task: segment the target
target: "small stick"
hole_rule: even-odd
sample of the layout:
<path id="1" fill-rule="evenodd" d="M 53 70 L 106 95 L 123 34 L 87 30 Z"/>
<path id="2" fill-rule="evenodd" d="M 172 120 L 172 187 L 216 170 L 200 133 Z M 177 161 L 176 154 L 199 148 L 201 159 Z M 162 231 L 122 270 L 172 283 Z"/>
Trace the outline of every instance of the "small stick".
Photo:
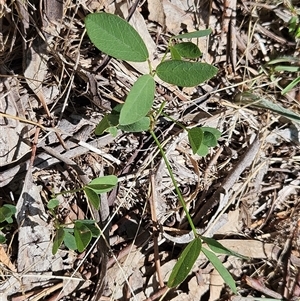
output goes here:
<path id="1" fill-rule="evenodd" d="M 161 268 L 159 256 L 158 239 L 158 234 L 159 232 L 157 228 L 157 224 L 156 203 L 156 196 L 155 183 L 154 174 L 151 174 L 150 176 L 151 190 L 151 194 L 150 199 L 149 197 L 150 203 L 151 215 L 153 223 L 153 232 L 154 252 L 155 263 L 157 274 L 157 275 L 160 287 L 162 288 L 165 286 L 161 273 Z"/>
<path id="2" fill-rule="evenodd" d="M 264 285 L 261 280 L 252 278 L 248 276 L 245 276 L 245 280 L 248 285 L 254 289 L 258 291 L 262 292 L 262 293 L 274 298 L 277 299 L 281 300 L 282 298 L 282 296 L 276 292 L 268 288 Z"/>

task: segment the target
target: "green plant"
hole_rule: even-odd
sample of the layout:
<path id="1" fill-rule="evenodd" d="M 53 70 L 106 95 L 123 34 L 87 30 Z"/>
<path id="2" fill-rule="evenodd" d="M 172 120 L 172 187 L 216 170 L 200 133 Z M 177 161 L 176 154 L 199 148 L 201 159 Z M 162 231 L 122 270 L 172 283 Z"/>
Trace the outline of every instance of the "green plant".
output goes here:
<path id="1" fill-rule="evenodd" d="M 218 258 L 214 253 L 202 247 L 203 240 L 215 252 L 233 255 L 233 253 L 214 240 L 205 238 L 198 235 L 164 151 L 154 132 L 156 122 L 161 114 L 175 122 L 188 132 L 188 138 L 194 153 L 203 156 L 208 154 L 209 148 L 217 145 L 217 140 L 221 134 L 217 129 L 206 127 L 200 127 L 188 128 L 163 113 L 164 103 L 162 103 L 159 109 L 154 109 L 153 104 L 155 92 L 155 75 L 165 82 L 181 87 L 189 87 L 198 85 L 216 75 L 218 69 L 206 63 L 196 61 L 202 54 L 198 47 L 190 41 L 184 42 L 177 42 L 185 39 L 198 38 L 209 35 L 211 30 L 198 31 L 175 36 L 170 39 L 166 52 L 156 70 L 152 68 L 147 48 L 139 34 L 126 21 L 115 15 L 104 13 L 88 14 L 85 20 L 87 34 L 94 45 L 103 52 L 119 60 L 138 62 L 148 62 L 149 68 L 149 73 L 139 77 L 132 87 L 126 98 L 125 103 L 117 106 L 101 120 L 95 130 L 96 135 L 102 135 L 105 131 L 114 135 L 120 129 L 126 132 L 134 132 L 149 131 L 158 147 L 166 165 L 180 202 L 184 210 L 195 237 L 185 248 L 172 272 L 167 285 L 171 288 L 177 286 L 186 278 L 200 253 L 202 251 L 220 273 L 235 294 L 236 289 L 234 280 Z"/>
<path id="2" fill-rule="evenodd" d="M 268 66 L 271 67 L 270 74 L 271 72 L 271 80 L 275 82 L 277 82 L 276 78 L 280 77 L 289 82 L 288 83 L 285 87 L 282 87 L 278 84 L 279 89 L 281 90 L 281 94 L 284 95 L 289 92 L 300 82 L 300 78 L 299 74 L 300 70 L 300 59 L 296 57 L 286 56 L 284 57 L 280 57 L 272 60 L 268 62 Z M 289 74 L 293 74 L 292 78 L 291 76 L 290 78 Z M 289 79 L 294 78 L 293 81 Z"/>
<path id="3" fill-rule="evenodd" d="M 0 206 L 0 228 L 1 232 L 4 228 L 6 228 L 10 226 L 8 225 L 13 223 L 13 218 L 12 218 L 16 212 L 16 207 L 13 205 L 8 204 L 4 204 L 1 208 Z M 4 235 L 2 234 L 0 234 L 0 243 L 5 243 L 6 241 L 6 239 Z"/>
<path id="4" fill-rule="evenodd" d="M 94 220 L 76 220 L 70 224 L 64 224 L 56 217 L 58 216 L 59 202 L 57 196 L 61 194 L 72 193 L 79 191 L 84 191 L 90 203 L 98 210 L 100 206 L 100 199 L 99 194 L 107 192 L 114 188 L 117 183 L 117 177 L 111 175 L 93 179 L 90 183 L 78 189 L 70 191 L 64 191 L 58 194 L 54 195 L 52 199 L 48 202 L 47 206 L 54 219 L 54 226 L 56 230 L 53 243 L 52 251 L 53 255 L 57 252 L 62 243 L 69 249 L 74 250 L 78 250 L 79 252 L 83 252 L 89 244 L 92 238 L 100 236 L 100 230 Z"/>
<path id="5" fill-rule="evenodd" d="M 293 16 L 289 21 L 289 30 L 290 34 L 291 34 L 297 39 L 299 39 L 300 37 L 300 25 L 299 16 L 297 15 L 298 16 Z"/>

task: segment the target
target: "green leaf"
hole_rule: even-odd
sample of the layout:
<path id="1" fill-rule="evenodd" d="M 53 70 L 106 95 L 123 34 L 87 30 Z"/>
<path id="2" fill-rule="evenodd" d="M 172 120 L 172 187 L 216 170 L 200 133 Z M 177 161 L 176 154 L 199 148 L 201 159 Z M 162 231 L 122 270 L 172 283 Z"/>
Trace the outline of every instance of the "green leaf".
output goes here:
<path id="1" fill-rule="evenodd" d="M 83 224 L 87 227 L 88 227 L 92 234 L 92 237 L 98 237 L 100 235 L 100 231 L 98 227 L 95 225 L 95 221 L 93 220 L 76 220 L 79 222 Z"/>
<path id="2" fill-rule="evenodd" d="M 278 65 L 280 66 L 276 66 L 274 69 L 275 71 L 279 71 L 294 72 L 298 72 L 300 71 L 300 67 L 294 66 L 290 66 Z"/>
<path id="3" fill-rule="evenodd" d="M 64 245 L 70 250 L 76 250 L 77 248 L 76 240 L 74 235 L 72 233 L 75 231 L 72 229 L 64 228 L 64 234 L 65 232 L 63 243 L 64 241 Z M 71 230 L 73 231 L 68 231 Z"/>
<path id="4" fill-rule="evenodd" d="M 6 239 L 4 235 L 0 234 L 0 244 L 4 244 L 6 241 Z"/>
<path id="5" fill-rule="evenodd" d="M 83 189 L 90 203 L 92 204 L 94 208 L 98 210 L 100 207 L 100 198 L 98 194 L 92 189 L 88 187 L 84 187 Z"/>
<path id="6" fill-rule="evenodd" d="M 260 108 L 268 109 L 289 119 L 296 122 L 300 123 L 300 115 L 299 115 L 292 111 L 283 107 L 280 105 L 272 102 L 266 99 L 262 98 L 255 94 L 253 94 L 249 92 L 245 92 L 238 94 L 234 99 L 234 101 L 240 104 L 245 104 Z"/>
<path id="7" fill-rule="evenodd" d="M 98 124 L 95 129 L 95 134 L 98 135 L 102 135 L 102 134 L 110 129 L 112 125 L 109 119 L 109 115 L 108 114 L 103 117 L 103 118 Z"/>
<path id="8" fill-rule="evenodd" d="M 287 56 L 283 56 L 285 57 L 280 57 L 270 61 L 266 64 L 271 65 L 273 65 L 279 63 L 299 63 L 300 60 L 299 57 Z"/>
<path id="9" fill-rule="evenodd" d="M 78 219 L 80 220 L 75 220 L 83 224 L 88 225 L 95 225 L 96 221 L 95 223 L 95 220 L 89 219 Z"/>
<path id="10" fill-rule="evenodd" d="M 299 39 L 300 37 L 300 26 L 295 30 L 294 34 L 295 38 Z"/>
<path id="11" fill-rule="evenodd" d="M 157 66 L 156 71 L 157 74 L 160 79 L 171 84 L 183 87 L 190 87 L 198 85 L 211 78 L 217 74 L 218 69 L 210 64 L 198 62 L 180 61 L 164 61 Z"/>
<path id="12" fill-rule="evenodd" d="M 237 290 L 234 279 L 233 279 L 231 275 L 216 255 L 210 251 L 204 248 L 202 248 L 202 251 L 204 254 L 212 264 L 217 271 L 218 271 L 220 275 L 228 286 L 229 286 L 234 293 L 237 294 Z"/>
<path id="13" fill-rule="evenodd" d="M 138 132 L 147 131 L 150 127 L 150 118 L 148 117 L 142 117 L 140 120 L 132 124 L 127 125 L 123 125 L 122 127 L 120 124 L 118 128 L 126 132 Z"/>
<path id="14" fill-rule="evenodd" d="M 289 32 L 294 32 L 296 29 L 299 22 L 298 18 L 297 16 L 293 16 L 289 21 L 288 23 L 289 27 Z"/>
<path id="15" fill-rule="evenodd" d="M 190 272 L 201 251 L 201 241 L 202 240 L 197 237 L 188 244 L 181 254 L 170 275 L 167 285 L 170 288 L 176 287 L 178 285 L 183 282 Z"/>
<path id="16" fill-rule="evenodd" d="M 10 224 L 13 223 L 13 220 L 11 216 L 6 218 L 6 222 Z"/>
<path id="17" fill-rule="evenodd" d="M 107 175 L 109 176 L 102 176 L 94 179 L 85 187 L 87 187 L 93 190 L 98 194 L 107 192 L 111 190 L 116 186 L 118 182 L 118 178 L 116 176 L 112 175 Z"/>
<path id="18" fill-rule="evenodd" d="M 300 77 L 296 78 L 281 91 L 281 94 L 284 95 L 293 89 L 300 81 Z"/>
<path id="19" fill-rule="evenodd" d="M 207 30 L 202 30 L 188 33 L 177 35 L 178 36 L 174 36 L 170 39 L 185 39 L 198 38 L 202 37 L 207 36 L 212 33 L 212 30 L 210 29 L 205 29 Z"/>
<path id="20" fill-rule="evenodd" d="M 87 226 L 90 230 L 92 234 L 92 237 L 98 237 L 100 236 L 100 232 L 99 228 L 94 225 L 87 225 Z"/>
<path id="21" fill-rule="evenodd" d="M 170 51 L 172 60 L 181 60 L 181 57 L 179 53 L 174 46 L 170 46 Z"/>
<path id="22" fill-rule="evenodd" d="M 90 14 L 85 18 L 85 22 L 87 33 L 91 41 L 98 49 L 107 54 L 118 59 L 135 62 L 145 62 L 149 56 L 146 46 L 139 34 L 128 22 L 118 16 L 112 14 L 101 12 L 103 13 L 96 13 Z"/>
<path id="23" fill-rule="evenodd" d="M 203 157 L 207 155 L 209 153 L 209 149 L 208 146 L 202 143 L 199 148 L 197 152 L 197 153 L 199 156 L 203 156 Z"/>
<path id="24" fill-rule="evenodd" d="M 209 132 L 213 134 L 216 138 L 217 139 L 219 139 L 220 138 L 222 134 L 218 129 L 210 127 L 201 127 L 202 131 L 205 132 Z"/>
<path id="25" fill-rule="evenodd" d="M 191 42 L 183 42 L 173 46 L 173 47 L 181 57 L 187 58 L 190 59 L 194 59 L 199 58 L 202 54 L 198 46 Z"/>
<path id="26" fill-rule="evenodd" d="M 215 134 L 214 136 L 211 132 L 205 131 L 204 130 L 203 143 L 203 144 L 209 147 L 213 147 L 217 145 L 217 140 L 215 136 Z"/>
<path id="27" fill-rule="evenodd" d="M 76 242 L 77 248 L 80 253 L 84 251 L 90 242 L 92 238 L 92 234 L 89 228 L 84 224 L 80 222 L 76 221 L 74 225 L 74 234 Z"/>
<path id="28" fill-rule="evenodd" d="M 188 136 L 189 142 L 192 148 L 194 154 L 196 154 L 197 153 L 199 149 L 202 144 L 203 137 L 204 135 L 202 129 L 199 127 L 195 127 L 193 128 L 188 130 Z"/>
<path id="29" fill-rule="evenodd" d="M 110 127 L 108 130 L 109 133 L 114 137 L 116 137 L 118 132 L 118 129 L 115 127 Z"/>
<path id="30" fill-rule="evenodd" d="M 4 222 L 6 219 L 6 217 L 3 211 L 4 211 L 1 207 L 0 209 L 0 223 Z"/>
<path id="31" fill-rule="evenodd" d="M 114 109 L 113 109 L 111 113 L 104 116 L 102 120 L 100 121 L 95 130 L 95 134 L 97 135 L 101 135 L 105 132 L 109 132 L 110 133 L 114 136 L 116 136 L 117 132 L 117 127 L 119 123 L 119 112 Z M 124 105 L 120 106 L 115 106 L 119 108 L 120 108 Z"/>
<path id="32" fill-rule="evenodd" d="M 127 125 L 132 124 L 138 121 L 148 113 L 152 106 L 154 98 L 155 88 L 155 82 L 152 76 L 147 74 L 140 77 L 134 84 L 131 89 L 121 110 L 120 117 L 119 121 L 120 125 Z"/>
<path id="33" fill-rule="evenodd" d="M 119 116 L 122 108 L 124 104 L 122 103 L 118 104 L 112 109 L 112 114 Z"/>
<path id="34" fill-rule="evenodd" d="M 5 207 L 9 209 L 11 213 L 10 216 L 14 215 L 16 212 L 16 206 L 14 205 L 8 204 L 4 204 L 3 207 Z"/>
<path id="35" fill-rule="evenodd" d="M 205 156 L 207 155 L 209 151 L 209 147 L 213 147 L 217 145 L 217 140 L 221 135 L 220 131 L 216 129 L 208 127 L 194 127 L 196 128 L 189 129 L 188 132 L 188 138 L 194 154 L 198 154 L 200 156 Z"/>
<path id="36" fill-rule="evenodd" d="M 59 200 L 55 198 L 53 199 L 51 199 L 47 204 L 47 208 L 50 209 L 54 209 L 59 206 Z"/>
<path id="37" fill-rule="evenodd" d="M 63 228 L 59 228 L 56 232 L 53 243 L 52 250 L 52 254 L 54 255 L 56 254 L 64 239 L 65 233 L 64 229 Z"/>
<path id="38" fill-rule="evenodd" d="M 230 255 L 238 257 L 244 259 L 249 259 L 248 257 L 241 255 L 223 246 L 222 244 L 215 240 L 216 239 L 201 236 L 201 238 L 210 248 L 214 253 Z"/>
<path id="39" fill-rule="evenodd" d="M 11 216 L 15 214 L 16 210 L 15 206 L 8 204 L 4 204 L 0 209 L 0 223 L 4 222 L 5 221 L 9 223 L 13 222 L 12 221 Z"/>

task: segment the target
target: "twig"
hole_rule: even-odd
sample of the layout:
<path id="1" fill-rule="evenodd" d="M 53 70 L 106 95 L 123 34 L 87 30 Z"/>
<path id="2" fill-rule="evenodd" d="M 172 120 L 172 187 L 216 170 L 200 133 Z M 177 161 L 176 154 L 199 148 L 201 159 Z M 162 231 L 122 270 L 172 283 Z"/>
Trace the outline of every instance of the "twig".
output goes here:
<path id="1" fill-rule="evenodd" d="M 279 43 L 289 46 L 294 46 L 297 44 L 289 41 L 284 38 L 277 35 L 270 31 L 264 27 L 258 24 L 256 24 L 256 26 L 257 30 L 261 32 L 261 33 L 278 42 Z"/>
<path id="2" fill-rule="evenodd" d="M 144 300 L 145 301 L 153 301 L 157 299 L 162 296 L 168 292 L 168 290 L 170 290 L 169 288 L 165 286 L 165 287 L 162 288 L 155 293 L 150 297 Z"/>
<path id="3" fill-rule="evenodd" d="M 115 158 L 111 155 L 104 152 L 92 145 L 83 141 L 73 138 L 72 135 L 58 128 L 54 127 L 46 127 L 39 123 L 25 119 L 20 117 L 7 114 L 0 112 L 0 116 L 20 121 L 21 122 L 34 125 L 46 132 L 54 132 L 55 134 L 59 134 L 58 136 L 60 141 L 61 139 L 60 135 L 65 135 L 71 139 L 69 140 L 77 144 L 84 147 L 110 161 L 118 165 L 121 164 L 121 161 Z M 65 149 L 69 149 L 68 148 L 65 143 L 61 143 L 64 148 Z M 36 140 L 36 144 L 38 144 L 37 142 Z"/>
<path id="4" fill-rule="evenodd" d="M 158 236 L 159 232 L 157 228 L 157 219 L 156 208 L 157 200 L 156 196 L 155 183 L 154 174 L 150 174 L 151 190 L 151 195 L 149 199 L 150 200 L 150 204 L 151 214 L 153 225 L 153 233 L 154 253 L 154 257 L 157 275 L 159 283 L 159 284 L 161 288 L 165 286 L 164 283 L 161 272 L 161 268 L 159 256 L 158 240 Z"/>
<path id="5" fill-rule="evenodd" d="M 257 279 L 252 278 L 248 276 L 245 276 L 245 280 L 248 285 L 258 291 L 262 292 L 262 293 L 267 295 L 276 299 L 282 299 L 282 296 L 276 292 L 266 287 L 263 282 Z"/>

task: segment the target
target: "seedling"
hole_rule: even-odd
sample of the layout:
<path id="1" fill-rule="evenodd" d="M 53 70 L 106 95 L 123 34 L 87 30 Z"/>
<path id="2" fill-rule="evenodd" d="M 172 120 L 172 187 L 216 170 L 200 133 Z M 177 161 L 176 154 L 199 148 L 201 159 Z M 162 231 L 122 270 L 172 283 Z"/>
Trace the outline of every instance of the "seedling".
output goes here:
<path id="1" fill-rule="evenodd" d="M 213 252 L 202 248 L 202 241 L 205 241 L 214 252 L 232 255 L 233 253 L 222 246 L 213 239 L 209 240 L 198 235 L 174 176 L 168 160 L 162 147 L 154 132 L 155 124 L 158 116 L 162 114 L 170 120 L 174 120 L 163 113 L 164 102 L 157 111 L 152 107 L 155 94 L 155 76 L 168 83 L 181 87 L 190 87 L 198 85 L 208 80 L 217 74 L 218 69 L 209 64 L 197 61 L 202 55 L 198 47 L 190 41 L 181 41 L 187 39 L 198 38 L 209 35 L 212 31 L 209 29 L 175 36 L 170 39 L 166 52 L 156 70 L 152 68 L 147 47 L 137 31 L 127 22 L 116 15 L 105 13 L 96 13 L 88 15 L 85 19 L 87 34 L 94 45 L 101 51 L 119 60 L 135 62 L 148 62 L 149 68 L 149 73 L 139 77 L 132 87 L 123 105 L 117 105 L 110 114 L 105 115 L 94 131 L 98 135 L 108 132 L 114 135 L 119 128 L 125 132 L 136 132 L 149 131 L 158 147 L 164 160 L 181 204 L 184 210 L 195 237 L 185 248 L 173 270 L 167 284 L 169 288 L 177 286 L 187 277 L 200 253 L 202 251 L 218 271 L 235 294 L 236 288 L 234 280 L 218 258 Z M 188 138 L 194 153 L 203 156 L 208 154 L 209 148 L 217 145 L 217 141 L 221 134 L 217 129 L 206 127 L 187 128 L 176 121 L 184 130 L 188 131 Z"/>
<path id="2" fill-rule="evenodd" d="M 288 74 L 292 73 L 296 76 L 291 77 L 294 78 L 288 85 L 284 87 L 278 86 L 280 88 L 282 96 L 283 95 L 285 95 L 298 85 L 300 81 L 300 75 L 299 77 L 300 68 L 299 66 L 300 62 L 299 58 L 286 56 L 287 57 L 280 57 L 275 59 L 268 62 L 268 66 L 272 67 L 271 74 L 271 80 L 275 82 L 276 82 L 276 77 L 280 74 L 282 78 L 282 74 L 284 73 L 286 78 L 289 78 Z"/>
<path id="3" fill-rule="evenodd" d="M 300 37 L 300 26 L 299 15 L 295 16 L 293 16 L 289 21 L 289 31 L 292 36 L 296 39 L 299 39 Z"/>
<path id="4" fill-rule="evenodd" d="M 74 250 L 78 250 L 79 252 L 83 252 L 89 244 L 92 238 L 100 236 L 100 230 L 94 220 L 76 220 L 71 224 L 64 224 L 57 218 L 58 214 L 59 204 L 58 195 L 80 191 L 84 191 L 90 203 L 98 210 L 100 206 L 100 199 L 99 194 L 107 192 L 114 188 L 117 183 L 117 177 L 111 175 L 94 179 L 88 184 L 78 189 L 70 191 L 64 191 L 57 194 L 48 202 L 47 206 L 54 219 L 54 226 L 56 230 L 51 253 L 56 254 L 62 243 L 69 249 Z"/>
<path id="5" fill-rule="evenodd" d="M 1 208 L 0 206 L 0 229 L 1 231 L 4 229 L 9 227 L 9 225 L 13 223 L 13 218 L 12 218 L 16 212 L 16 207 L 13 205 L 8 204 L 4 204 Z M 0 243 L 5 243 L 6 241 L 6 239 L 4 235 L 2 234 L 0 234 Z"/>

